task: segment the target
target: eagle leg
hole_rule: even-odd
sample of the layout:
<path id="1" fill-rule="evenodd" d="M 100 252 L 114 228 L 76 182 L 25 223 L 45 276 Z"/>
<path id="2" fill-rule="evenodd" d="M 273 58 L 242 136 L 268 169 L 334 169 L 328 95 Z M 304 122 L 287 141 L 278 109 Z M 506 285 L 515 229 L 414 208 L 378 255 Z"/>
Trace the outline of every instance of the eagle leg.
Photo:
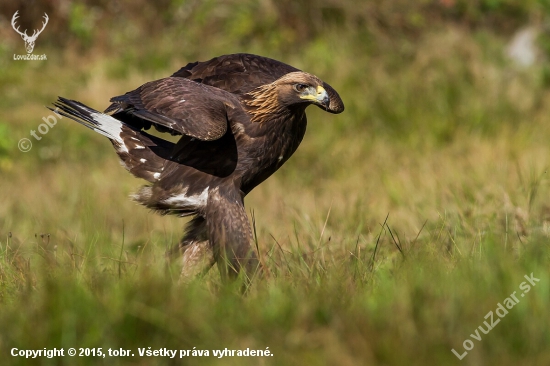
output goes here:
<path id="1" fill-rule="evenodd" d="M 210 268 L 214 265 L 215 261 L 213 250 L 207 236 L 205 219 L 198 215 L 189 222 L 184 236 L 176 248 L 172 249 L 170 254 L 176 254 L 173 252 L 179 252 L 183 253 L 182 266 L 180 281 L 184 283 L 188 283 L 195 278 L 206 274 Z"/>
<path id="2" fill-rule="evenodd" d="M 259 268 L 259 261 L 252 247 L 252 233 L 250 224 L 244 207 L 243 196 L 236 187 L 227 187 L 222 185 L 212 190 L 209 195 L 205 211 L 206 223 L 209 240 L 213 245 L 214 255 L 223 280 L 235 279 L 239 274 L 241 269 L 245 269 L 245 281 L 249 282 Z"/>
<path id="3" fill-rule="evenodd" d="M 214 254 L 211 246 L 208 240 L 202 241 L 193 241 L 188 244 L 183 255 L 183 265 L 180 277 L 180 281 L 183 283 L 187 283 L 196 278 L 205 275 L 215 262 Z"/>

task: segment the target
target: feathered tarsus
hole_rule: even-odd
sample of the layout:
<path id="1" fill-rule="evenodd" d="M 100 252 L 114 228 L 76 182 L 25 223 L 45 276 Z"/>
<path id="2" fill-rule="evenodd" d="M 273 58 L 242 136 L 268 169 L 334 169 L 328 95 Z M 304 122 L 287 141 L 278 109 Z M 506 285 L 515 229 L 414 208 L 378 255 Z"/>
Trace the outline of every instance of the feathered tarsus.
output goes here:
<path id="1" fill-rule="evenodd" d="M 307 122 L 305 112 L 307 106 L 313 104 L 331 113 L 342 113 L 344 106 L 337 92 L 317 77 L 275 60 L 248 54 L 236 54 L 217 57 L 208 61 L 188 64 L 170 77 L 147 83 L 134 90 L 111 99 L 112 104 L 102 113 L 88 107 L 79 102 L 61 98 L 54 104 L 62 114 L 109 138 L 126 169 L 136 176 L 150 182 L 133 196 L 136 201 L 163 214 L 194 215 L 179 246 L 184 250 L 183 277 L 203 272 L 216 261 L 224 278 L 235 277 L 243 267 L 249 276 L 258 268 L 258 260 L 252 246 L 252 233 L 244 205 L 244 197 L 255 187 L 266 179 L 284 164 L 296 150 L 305 133 Z M 181 136 L 176 144 L 144 132 L 153 126 L 159 131 Z"/>

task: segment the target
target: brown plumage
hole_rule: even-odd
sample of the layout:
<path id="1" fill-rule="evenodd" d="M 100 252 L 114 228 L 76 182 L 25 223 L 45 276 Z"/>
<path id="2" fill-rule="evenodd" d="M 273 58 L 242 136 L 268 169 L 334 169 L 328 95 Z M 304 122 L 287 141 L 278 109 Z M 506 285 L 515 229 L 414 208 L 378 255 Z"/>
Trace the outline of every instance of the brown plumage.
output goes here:
<path id="1" fill-rule="evenodd" d="M 258 267 L 258 261 L 251 245 L 252 234 L 244 206 L 244 196 L 283 165 L 297 149 L 305 133 L 307 122 L 305 112 L 307 106 L 313 104 L 331 113 L 341 113 L 345 107 L 336 91 L 317 77 L 275 60 L 248 54 L 236 54 L 217 57 L 209 61 L 190 63 L 169 77 L 147 83 L 134 90 L 111 99 L 112 103 L 103 114 L 75 101 L 60 98 L 55 104 L 64 115 L 108 137 L 111 141 L 124 166 L 135 176 L 146 180 L 151 184 L 142 188 L 134 197 L 136 201 L 163 214 L 194 215 L 180 244 L 186 261 L 182 276 L 207 270 L 216 260 L 223 278 L 235 276 L 243 266 L 249 275 Z M 182 136 L 176 144 L 144 132 L 153 126 L 159 131 Z"/>

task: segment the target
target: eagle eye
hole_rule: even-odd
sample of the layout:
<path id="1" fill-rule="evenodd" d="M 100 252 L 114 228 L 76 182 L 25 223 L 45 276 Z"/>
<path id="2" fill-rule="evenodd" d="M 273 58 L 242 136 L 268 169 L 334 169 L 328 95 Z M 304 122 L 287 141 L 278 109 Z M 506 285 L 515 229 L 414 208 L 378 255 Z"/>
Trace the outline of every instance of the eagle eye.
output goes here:
<path id="1" fill-rule="evenodd" d="M 299 83 L 294 85 L 294 89 L 298 92 L 300 92 L 300 93 L 305 91 L 308 87 L 308 85 Z"/>

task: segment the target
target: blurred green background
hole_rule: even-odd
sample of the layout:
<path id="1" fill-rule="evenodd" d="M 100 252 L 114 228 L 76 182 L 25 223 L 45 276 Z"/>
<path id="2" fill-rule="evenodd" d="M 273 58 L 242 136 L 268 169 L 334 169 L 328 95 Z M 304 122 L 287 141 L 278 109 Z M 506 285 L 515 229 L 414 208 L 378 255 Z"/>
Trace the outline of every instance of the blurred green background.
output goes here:
<path id="1" fill-rule="evenodd" d="M 4 364 L 27 364 L 29 360 L 10 356 L 11 349 L 75 348 L 132 349 L 136 357 L 71 357 L 32 360 L 37 364 L 168 364 L 211 365 L 423 365 L 550 364 L 549 267 L 550 206 L 548 170 L 550 158 L 550 0 L 535 0 L 235 1 L 105 1 L 17 0 L 0 3 L 0 352 Z M 243 297 L 237 289 L 222 286 L 216 270 L 187 286 L 178 285 L 179 261 L 166 262 L 164 254 L 182 235 L 184 219 L 156 216 L 127 199 L 142 183 L 121 168 L 108 140 L 64 118 L 37 139 L 31 136 L 51 113 L 45 107 L 61 95 L 102 110 L 109 100 L 148 81 L 168 76 L 186 63 L 240 51 L 272 57 L 319 76 L 339 92 L 347 108 L 342 115 L 329 115 L 316 108 L 308 108 L 308 133 L 294 157 L 277 173 L 247 197 L 246 204 L 254 220 L 260 254 L 270 273 Z M 532 273 L 539 281 L 487 335 L 479 331 L 487 313 L 505 300 Z M 14 61 L 14 55 L 26 54 L 23 41 L 11 26 L 12 16 L 18 9 L 20 29 L 39 29 L 45 12 L 50 21 L 37 39 L 33 54 L 48 56 L 45 61 Z M 210 357 L 190 357 L 182 361 L 136 356 L 142 347 L 210 350 Z M 212 357 L 212 349 L 270 349 L 274 357 Z M 450 350 L 463 354 L 467 338 L 475 345 L 461 361 Z M 17 148 L 22 137 L 34 144 L 28 153 Z"/>

